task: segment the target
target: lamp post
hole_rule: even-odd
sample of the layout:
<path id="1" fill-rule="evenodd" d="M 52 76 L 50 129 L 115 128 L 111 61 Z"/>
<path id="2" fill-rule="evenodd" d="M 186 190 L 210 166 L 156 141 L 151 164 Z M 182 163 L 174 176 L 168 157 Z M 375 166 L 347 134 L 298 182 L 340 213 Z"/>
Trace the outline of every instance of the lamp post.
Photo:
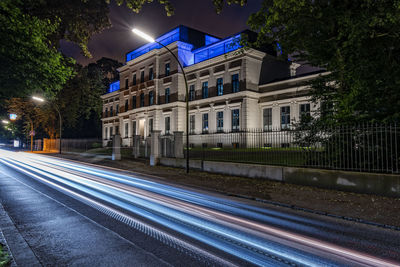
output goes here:
<path id="1" fill-rule="evenodd" d="M 157 43 L 166 49 L 174 58 L 177 62 L 181 70 L 184 77 L 185 84 L 186 90 L 186 98 L 185 96 L 186 104 L 186 173 L 190 172 L 189 171 L 189 97 L 187 80 L 185 71 L 184 71 L 183 67 L 180 62 L 176 55 L 167 47 L 161 43 L 157 41 L 149 35 L 135 28 L 131 31 L 135 34 L 151 43 L 157 42 L 155 43 Z"/>
<path id="2" fill-rule="evenodd" d="M 58 105 L 55 103 L 53 103 L 55 108 L 58 113 L 59 117 L 59 121 L 60 135 L 59 150 L 59 154 L 63 153 L 62 152 L 62 119 L 60 111 Z M 32 95 L 32 99 L 39 102 L 43 102 L 46 100 L 44 99 L 39 97 L 33 96 Z"/>

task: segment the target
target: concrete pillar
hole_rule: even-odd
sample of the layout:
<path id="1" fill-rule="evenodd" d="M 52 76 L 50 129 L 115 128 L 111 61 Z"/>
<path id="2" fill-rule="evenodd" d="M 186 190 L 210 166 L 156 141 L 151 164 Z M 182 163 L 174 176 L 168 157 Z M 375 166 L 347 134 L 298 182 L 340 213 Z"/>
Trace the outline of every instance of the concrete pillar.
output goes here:
<path id="1" fill-rule="evenodd" d="M 183 147 L 183 131 L 175 131 L 174 134 L 174 146 L 175 158 L 184 158 Z"/>
<path id="2" fill-rule="evenodd" d="M 113 136 L 113 145 L 112 156 L 112 160 L 121 160 L 121 137 L 118 133 L 117 135 Z"/>
<path id="3" fill-rule="evenodd" d="M 159 160 L 161 156 L 160 137 L 161 131 L 159 130 L 153 130 L 153 131 L 151 134 L 151 146 L 150 161 L 150 165 L 152 166 L 156 166 L 159 162 Z"/>
<path id="4" fill-rule="evenodd" d="M 133 149 L 132 154 L 134 157 L 135 158 L 139 158 L 140 154 L 140 136 L 138 135 L 134 135 L 133 138 Z"/>

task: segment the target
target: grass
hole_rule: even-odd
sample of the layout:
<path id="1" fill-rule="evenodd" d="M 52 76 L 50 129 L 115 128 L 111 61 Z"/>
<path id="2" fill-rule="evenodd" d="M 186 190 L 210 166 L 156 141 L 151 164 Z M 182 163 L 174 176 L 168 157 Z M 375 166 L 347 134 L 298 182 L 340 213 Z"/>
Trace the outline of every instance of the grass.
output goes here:
<path id="1" fill-rule="evenodd" d="M 10 258 L 6 251 L 6 249 L 1 243 L 0 246 L 0 267 L 2 267 L 9 266 L 10 262 Z"/>

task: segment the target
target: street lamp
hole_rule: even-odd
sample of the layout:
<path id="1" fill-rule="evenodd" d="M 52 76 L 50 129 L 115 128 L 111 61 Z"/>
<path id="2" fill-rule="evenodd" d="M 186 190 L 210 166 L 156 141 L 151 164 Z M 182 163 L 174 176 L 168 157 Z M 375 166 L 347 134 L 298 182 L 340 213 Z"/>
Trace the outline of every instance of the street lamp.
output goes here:
<path id="1" fill-rule="evenodd" d="M 59 150 L 59 154 L 63 153 L 62 152 L 62 119 L 60 111 L 58 105 L 55 103 L 53 103 L 55 108 L 58 113 L 59 117 L 59 121 L 60 135 Z M 32 99 L 39 102 L 43 102 L 46 100 L 44 99 L 39 97 L 33 96 L 32 95 Z"/>
<path id="2" fill-rule="evenodd" d="M 142 38 L 151 43 L 155 42 L 157 43 L 166 49 L 174 58 L 177 62 L 179 66 L 180 67 L 184 77 L 186 90 L 186 141 L 186 152 L 187 150 L 186 157 L 186 171 L 188 174 L 189 170 L 189 100 L 188 87 L 186 75 L 182 65 L 174 53 L 167 47 L 153 38 L 149 35 L 135 28 L 131 30 L 133 31 L 132 32 Z"/>
<path id="3" fill-rule="evenodd" d="M 9 124 L 9 121 L 7 120 L 2 120 L 2 123 L 5 124 Z"/>

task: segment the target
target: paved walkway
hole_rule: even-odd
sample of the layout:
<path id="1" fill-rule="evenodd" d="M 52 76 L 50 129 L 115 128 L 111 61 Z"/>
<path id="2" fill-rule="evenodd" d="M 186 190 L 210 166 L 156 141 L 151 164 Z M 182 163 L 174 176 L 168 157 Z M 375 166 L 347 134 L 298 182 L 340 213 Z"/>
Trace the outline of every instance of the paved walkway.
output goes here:
<path id="1" fill-rule="evenodd" d="M 3 233 L 17 266 L 113 266 L 168 266 L 165 262 L 126 239 L 86 217 L 72 208 L 68 207 L 45 193 L 40 192 L 25 182 L 23 178 L 10 174 L 4 166 L 0 165 L 0 215 L 0 228 Z"/>

